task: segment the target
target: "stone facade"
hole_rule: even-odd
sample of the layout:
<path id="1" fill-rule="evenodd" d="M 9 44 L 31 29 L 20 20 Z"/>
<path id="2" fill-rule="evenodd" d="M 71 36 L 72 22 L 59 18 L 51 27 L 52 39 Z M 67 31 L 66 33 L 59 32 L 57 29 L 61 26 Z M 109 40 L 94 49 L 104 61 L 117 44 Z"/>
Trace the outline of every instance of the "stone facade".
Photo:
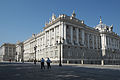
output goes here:
<path id="1" fill-rule="evenodd" d="M 49 22 L 45 24 L 44 31 L 40 32 L 39 34 L 35 34 L 30 38 L 28 40 L 24 41 L 24 50 L 25 50 L 24 54 L 24 58 L 26 61 L 29 60 L 34 60 L 35 58 L 35 52 L 34 47 L 37 46 L 36 55 L 37 60 L 39 61 L 42 57 L 46 59 L 48 57 L 53 61 L 59 61 L 60 55 L 61 53 L 61 56 L 62 62 L 69 63 L 96 63 L 100 64 L 103 59 L 105 60 L 110 59 L 119 59 L 120 57 L 120 36 L 119 36 L 113 32 L 113 24 L 112 26 L 108 26 L 102 23 L 102 21 L 100 18 L 100 23 L 94 28 L 90 27 L 83 23 L 85 22 L 82 20 L 77 19 L 76 16 L 75 12 L 73 12 L 72 16 L 68 16 L 64 14 L 60 15 L 56 19 L 56 17 L 53 13 L 52 18 Z M 60 46 L 61 44 L 61 48 Z"/>
<path id="2" fill-rule="evenodd" d="M 113 31 L 113 25 L 109 26 L 108 26 L 105 24 L 103 24 L 101 19 L 100 18 L 100 23 L 94 28 L 98 30 L 99 30 L 100 35 L 101 39 L 101 43 L 102 57 L 104 59 L 105 63 L 112 62 L 118 62 L 115 64 L 120 64 L 119 62 L 120 60 L 119 61 L 120 57 L 120 36 L 118 35 L 114 32 Z"/>
<path id="3" fill-rule="evenodd" d="M 23 42 L 19 42 L 19 40 L 16 44 L 16 61 L 19 62 L 23 62 L 24 60 L 24 56 L 23 52 L 24 54 Z"/>
<path id="4" fill-rule="evenodd" d="M 0 61 L 3 61 L 3 47 L 0 47 Z"/>
<path id="5" fill-rule="evenodd" d="M 15 60 L 20 61 L 33 61 L 36 59 L 38 62 L 41 58 L 45 58 L 45 60 L 48 56 L 53 62 L 59 62 L 60 58 L 61 59 L 63 63 L 72 63 L 91 64 L 111 64 L 113 63 L 120 64 L 120 36 L 113 32 L 113 25 L 109 26 L 108 26 L 102 22 L 101 18 L 100 17 L 100 22 L 97 26 L 93 28 L 86 25 L 83 20 L 80 20 L 76 18 L 76 15 L 74 11 L 71 16 L 68 16 L 64 14 L 60 15 L 57 18 L 53 13 L 52 17 L 49 22 L 46 23 L 43 31 L 39 31 L 41 32 L 37 34 L 34 34 L 28 39 L 23 42 L 20 42 L 16 44 L 16 52 L 13 52 L 14 56 L 14 59 L 11 57 L 9 57 L 9 59 Z M 8 57 L 4 55 L 6 55 L 5 51 L 7 47 L 4 44 L 0 49 L 1 54 L 0 55 L 3 55 L 3 57 L 0 57 L 1 58 L 5 57 L 4 58 L 4 60 L 8 60 L 8 58 Z"/>

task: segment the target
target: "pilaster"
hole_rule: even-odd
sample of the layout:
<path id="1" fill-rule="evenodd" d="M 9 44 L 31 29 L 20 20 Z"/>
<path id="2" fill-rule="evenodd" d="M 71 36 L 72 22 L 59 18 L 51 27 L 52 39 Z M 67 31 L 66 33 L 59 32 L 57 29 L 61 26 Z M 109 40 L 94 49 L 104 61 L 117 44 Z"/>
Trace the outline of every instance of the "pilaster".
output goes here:
<path id="1" fill-rule="evenodd" d="M 63 44 L 64 32 L 64 22 L 61 22 L 60 30 L 61 34 L 60 32 L 61 41 Z"/>
<path id="2" fill-rule="evenodd" d="M 46 44 L 46 39 L 45 38 L 46 34 L 43 38 L 42 36 L 42 43 L 41 43 L 43 47 L 40 48 L 42 49 L 46 46 L 45 42 Z"/>
<path id="3" fill-rule="evenodd" d="M 115 42 L 113 38 L 113 46 L 112 46 L 114 50 L 115 46 Z"/>
<path id="4" fill-rule="evenodd" d="M 103 33 L 101 38 L 102 50 L 102 55 L 103 57 L 106 53 L 106 35 L 104 34 Z"/>
<path id="5" fill-rule="evenodd" d="M 96 49 L 98 49 L 98 38 L 96 34 Z"/>
<path id="6" fill-rule="evenodd" d="M 77 27 L 76 30 L 76 31 L 77 43 L 79 46 L 79 31 Z"/>
<path id="7" fill-rule="evenodd" d="M 71 29 L 70 33 L 71 31 L 71 42 L 73 46 L 73 28 L 74 27 L 70 26 Z"/>
<path id="8" fill-rule="evenodd" d="M 56 43 L 56 26 L 54 29 L 54 46 Z"/>
<path id="9" fill-rule="evenodd" d="M 47 44 L 47 32 L 45 30 L 45 44 L 44 44 L 46 48 Z M 43 42 L 44 42 L 44 41 L 43 40 Z"/>
<path id="10" fill-rule="evenodd" d="M 84 46 L 84 41 L 85 37 L 84 39 L 85 35 L 84 30 L 82 30 L 82 43 Z"/>
<path id="11" fill-rule="evenodd" d="M 88 36 L 88 48 L 90 48 L 89 43 L 89 33 Z"/>
<path id="12" fill-rule="evenodd" d="M 51 46 L 51 28 L 49 31 L 49 46 Z"/>
<path id="13" fill-rule="evenodd" d="M 119 49 L 119 45 L 120 47 L 119 41 L 118 39 L 118 51 Z"/>
<path id="14" fill-rule="evenodd" d="M 109 46 L 111 47 L 109 48 L 113 48 L 110 46 L 112 45 L 111 38 L 109 38 L 110 42 L 109 40 L 110 44 Z"/>
<path id="15" fill-rule="evenodd" d="M 60 42 L 61 32 L 61 22 L 59 26 L 59 31 L 58 42 Z"/>
<path id="16" fill-rule="evenodd" d="M 108 40 L 107 38 L 108 42 L 108 43 L 107 47 L 110 48 L 109 42 L 110 44 L 109 40 L 110 42 L 110 38 L 108 36 Z"/>
<path id="17" fill-rule="evenodd" d="M 5 52 L 6 47 L 4 45 L 4 53 L 6 56 L 6 54 L 10 55 L 9 52 L 9 46 L 7 46 L 8 48 L 8 53 L 5 53 L 6 51 Z M 10 57 L 10 59 L 11 59 L 11 58 Z"/>
<path id="18" fill-rule="evenodd" d="M 17 59 L 16 54 L 15 52 L 15 55 L 12 47 L 12 60 L 15 56 L 15 61 Z"/>
<path id="19" fill-rule="evenodd" d="M 64 43 L 67 44 L 67 40 L 66 42 L 67 39 L 66 32 L 66 24 L 62 24 L 64 25 Z"/>

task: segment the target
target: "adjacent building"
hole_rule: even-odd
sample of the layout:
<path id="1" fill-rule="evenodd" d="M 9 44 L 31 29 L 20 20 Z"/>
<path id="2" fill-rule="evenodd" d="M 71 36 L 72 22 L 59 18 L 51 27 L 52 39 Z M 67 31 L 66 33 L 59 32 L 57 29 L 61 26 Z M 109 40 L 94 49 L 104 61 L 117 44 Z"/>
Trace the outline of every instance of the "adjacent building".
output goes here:
<path id="1" fill-rule="evenodd" d="M 0 48 L 0 61 L 15 61 L 16 60 L 16 56 L 15 58 L 16 54 L 16 45 L 14 44 L 8 43 L 4 43 Z"/>
<path id="2" fill-rule="evenodd" d="M 4 47 L 0 47 L 0 62 L 3 61 L 3 49 L 2 48 Z"/>

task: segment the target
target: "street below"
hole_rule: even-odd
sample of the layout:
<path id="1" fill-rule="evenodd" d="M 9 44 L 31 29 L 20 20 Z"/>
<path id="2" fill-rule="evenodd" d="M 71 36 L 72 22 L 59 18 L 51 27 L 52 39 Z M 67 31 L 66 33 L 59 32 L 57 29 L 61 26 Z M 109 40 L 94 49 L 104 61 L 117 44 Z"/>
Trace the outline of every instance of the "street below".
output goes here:
<path id="1" fill-rule="evenodd" d="M 63 64 L 62 68 L 61 66 L 60 68 L 59 65 L 53 64 L 51 66 L 52 68 L 51 69 L 47 69 L 47 66 L 46 69 L 40 69 L 40 63 L 38 63 L 35 65 L 32 63 L 0 63 L 0 80 L 120 80 L 120 68 L 118 67 L 111 67 L 113 66 L 105 67 L 98 66 L 84 65 L 71 65 Z"/>

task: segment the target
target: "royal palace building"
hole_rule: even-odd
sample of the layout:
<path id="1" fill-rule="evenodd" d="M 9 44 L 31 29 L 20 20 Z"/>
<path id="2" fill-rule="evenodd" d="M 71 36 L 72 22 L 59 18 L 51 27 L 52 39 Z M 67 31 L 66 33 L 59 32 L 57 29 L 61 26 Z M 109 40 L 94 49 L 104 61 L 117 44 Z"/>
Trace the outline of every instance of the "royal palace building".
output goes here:
<path id="1" fill-rule="evenodd" d="M 74 11 L 73 12 L 71 16 L 68 16 L 64 14 L 60 15 L 57 17 L 53 14 L 51 19 L 50 19 L 48 23 L 45 24 L 44 30 L 37 34 L 33 34 L 31 37 L 26 40 L 22 42 L 17 42 L 16 45 L 4 44 L 0 47 L 0 58 L 2 61 L 4 56 L 4 60 L 8 60 L 10 59 L 18 61 L 40 61 L 41 58 L 47 59 L 49 57 L 53 62 L 57 62 L 61 61 L 63 63 L 71 63 L 90 64 L 103 64 L 101 65 L 108 64 L 120 64 L 120 36 L 113 32 L 113 25 L 109 26 L 103 23 L 100 16 L 100 20 L 99 24 L 94 27 L 90 27 L 85 24 L 83 20 L 80 20 L 76 18 L 76 15 Z M 13 51 L 13 53 L 10 52 Z M 7 57 L 10 56 L 9 58 Z"/>
<path id="2" fill-rule="evenodd" d="M 118 64 L 120 64 L 120 36 L 113 32 L 113 25 L 109 26 L 108 26 L 102 22 L 101 17 L 99 24 L 95 27 L 90 27 L 85 24 L 83 20 L 80 20 L 76 18 L 76 15 L 74 11 L 73 12 L 71 16 L 64 15 L 66 14 L 59 15 L 59 17 L 56 17 L 53 13 L 52 17 L 49 22 L 45 24 L 44 30 L 42 32 L 41 30 L 39 34 L 33 34 L 32 37 L 31 37 L 23 42 L 24 50 L 24 61 L 33 61 L 35 58 L 38 62 L 41 58 L 45 58 L 49 57 L 52 61 L 57 62 L 61 59 L 63 63 L 72 63 L 91 64 L 106 64 L 111 63 L 112 65 L 112 62 Z"/>

